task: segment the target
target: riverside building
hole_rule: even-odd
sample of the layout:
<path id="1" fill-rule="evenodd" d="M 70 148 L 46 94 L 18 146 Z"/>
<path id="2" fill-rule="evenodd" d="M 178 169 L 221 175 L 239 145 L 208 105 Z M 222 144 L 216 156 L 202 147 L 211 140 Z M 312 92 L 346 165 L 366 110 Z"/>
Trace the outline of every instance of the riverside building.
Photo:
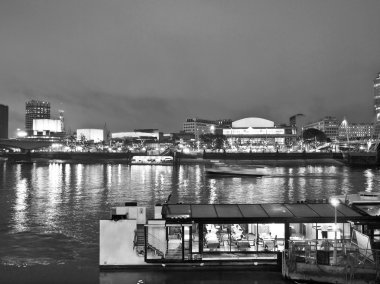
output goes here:
<path id="1" fill-rule="evenodd" d="M 104 141 L 104 130 L 102 129 L 77 129 L 77 138 L 76 136 L 77 141 L 81 141 L 84 140 L 88 141 L 92 141 L 95 143 L 101 142 Z"/>
<path id="2" fill-rule="evenodd" d="M 27 102 L 26 103 L 25 125 L 25 129 L 28 135 L 28 136 L 33 135 L 33 119 L 50 119 L 50 102 L 36 100 L 32 100 Z"/>
<path id="3" fill-rule="evenodd" d="M 338 138 L 338 134 L 339 124 L 337 118 L 333 116 L 327 116 L 317 121 L 307 124 L 303 127 L 303 130 L 310 129 L 312 128 L 317 129 L 325 133 L 327 137 L 331 139 L 331 140 L 335 140 Z"/>
<path id="4" fill-rule="evenodd" d="M 8 139 L 8 125 L 9 111 L 8 106 L 0 104 L 0 139 Z"/>
<path id="5" fill-rule="evenodd" d="M 292 127 L 283 125 L 282 126 L 278 126 L 272 121 L 266 119 L 254 117 L 251 117 L 238 120 L 232 122 L 232 127 L 223 129 L 223 135 L 225 135 L 229 144 L 231 145 L 232 149 L 239 148 L 239 150 L 262 151 L 273 151 L 290 143 L 296 139 L 297 135 L 292 132 Z"/>
<path id="6" fill-rule="evenodd" d="M 199 136 L 205 134 L 213 134 L 218 124 L 217 121 L 198 118 L 188 118 L 183 124 L 183 131 L 186 133 L 192 133 L 195 135 L 195 139 L 199 141 Z"/>
<path id="7" fill-rule="evenodd" d="M 371 136 L 373 132 L 373 124 L 371 123 L 341 123 L 338 130 L 338 136 L 339 140 L 346 140 L 348 136 L 349 141 L 350 140 L 354 140 L 367 139 L 371 138 Z"/>
<path id="8" fill-rule="evenodd" d="M 377 76 L 374 81 L 374 110 L 375 114 L 374 133 L 375 139 L 379 138 L 380 132 L 380 73 L 378 73 Z"/>
<path id="9" fill-rule="evenodd" d="M 62 120 L 60 119 L 33 119 L 33 125 L 31 133 L 30 131 L 29 137 L 34 138 L 60 138 L 64 137 L 65 133 L 63 129 Z"/>

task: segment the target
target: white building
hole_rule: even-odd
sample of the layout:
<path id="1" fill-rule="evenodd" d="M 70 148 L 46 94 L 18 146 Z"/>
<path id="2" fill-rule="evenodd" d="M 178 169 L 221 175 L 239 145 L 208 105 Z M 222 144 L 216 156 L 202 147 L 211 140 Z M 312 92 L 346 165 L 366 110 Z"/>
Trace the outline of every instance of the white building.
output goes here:
<path id="1" fill-rule="evenodd" d="M 183 124 L 183 129 L 185 133 L 192 133 L 195 135 L 195 139 L 198 140 L 200 135 L 212 133 L 213 134 L 217 125 L 217 122 L 215 121 L 197 118 L 188 118 Z"/>
<path id="2" fill-rule="evenodd" d="M 120 132 L 112 133 L 111 135 L 112 139 L 129 139 L 133 138 L 138 139 L 155 139 L 159 140 L 160 138 L 160 133 L 158 132 L 144 132 L 133 131 L 129 132 Z"/>
<path id="3" fill-rule="evenodd" d="M 77 141 L 83 140 L 81 139 L 84 138 L 88 141 L 92 141 L 96 143 L 104 141 L 104 130 L 102 129 L 77 129 Z"/>
<path id="4" fill-rule="evenodd" d="M 59 136 L 63 134 L 62 124 L 60 119 L 33 119 L 32 122 L 32 136 Z"/>
<path id="5" fill-rule="evenodd" d="M 237 140 L 240 145 L 250 145 L 251 148 L 254 145 L 271 145 L 280 144 L 284 145 L 287 139 L 295 139 L 296 135 L 292 133 L 292 128 L 289 126 L 285 126 L 277 127 L 274 122 L 266 119 L 254 117 L 249 117 L 232 122 L 232 127 L 223 129 L 223 135 L 225 135 L 230 143 L 236 144 Z"/>

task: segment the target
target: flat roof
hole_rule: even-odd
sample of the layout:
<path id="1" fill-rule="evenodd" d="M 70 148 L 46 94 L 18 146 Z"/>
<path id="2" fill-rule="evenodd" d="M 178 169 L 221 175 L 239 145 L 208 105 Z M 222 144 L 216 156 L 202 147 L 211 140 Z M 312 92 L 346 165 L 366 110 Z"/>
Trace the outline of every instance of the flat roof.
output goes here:
<path id="1" fill-rule="evenodd" d="M 217 222 L 237 221 L 246 222 L 256 221 L 259 222 L 271 222 L 275 221 L 292 222 L 298 222 L 307 220 L 311 221 L 319 221 L 330 222 L 334 220 L 335 216 L 335 208 L 329 203 L 267 203 L 265 204 L 164 204 L 162 212 L 164 219 L 168 220 L 187 219 L 201 222 L 211 220 Z M 336 212 L 338 220 L 351 220 L 353 221 L 371 217 L 368 213 L 357 211 L 345 204 L 341 203 L 336 208 Z"/>

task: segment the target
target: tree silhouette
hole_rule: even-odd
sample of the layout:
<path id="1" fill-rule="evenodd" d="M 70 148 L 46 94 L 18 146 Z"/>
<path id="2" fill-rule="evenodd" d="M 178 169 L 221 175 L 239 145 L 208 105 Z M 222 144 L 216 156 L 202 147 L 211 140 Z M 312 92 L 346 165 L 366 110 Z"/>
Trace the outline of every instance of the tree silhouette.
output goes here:
<path id="1" fill-rule="evenodd" d="M 311 128 L 304 131 L 303 132 L 303 139 L 306 141 L 310 141 L 325 142 L 329 142 L 330 140 L 326 135 L 324 132 L 314 128 Z"/>

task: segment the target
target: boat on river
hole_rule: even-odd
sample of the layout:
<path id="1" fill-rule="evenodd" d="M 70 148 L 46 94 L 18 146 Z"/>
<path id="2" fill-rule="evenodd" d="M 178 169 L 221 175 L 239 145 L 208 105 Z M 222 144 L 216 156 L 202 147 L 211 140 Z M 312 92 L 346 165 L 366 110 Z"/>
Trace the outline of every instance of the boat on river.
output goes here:
<path id="1" fill-rule="evenodd" d="M 149 156 L 133 156 L 131 160 L 131 164 L 134 165 L 172 165 L 174 161 L 173 157 L 171 156 L 151 155 L 147 155 Z"/>
<path id="2" fill-rule="evenodd" d="M 111 208 L 110 220 L 100 220 L 99 235 L 99 265 L 101 270 L 128 269 L 144 268 L 149 269 L 178 269 L 182 268 L 195 269 L 224 269 L 228 267 L 250 269 L 271 269 L 282 272 L 284 277 L 296 280 L 312 280 L 327 283 L 343 283 L 346 275 L 342 271 L 347 268 L 347 258 L 355 274 L 355 280 L 368 281 L 351 283 L 365 283 L 376 278 L 380 261 L 379 251 L 374 248 L 379 236 L 380 226 L 379 217 L 364 210 L 359 210 L 342 202 L 334 206 L 329 202 L 303 203 L 228 204 L 169 204 L 169 199 L 163 204 L 156 204 L 154 208 L 154 219 L 147 218 L 147 208 L 134 202 L 130 202 Z"/>
<path id="3" fill-rule="evenodd" d="M 238 166 L 229 166 L 223 163 L 214 163 L 211 167 L 207 167 L 204 172 L 208 175 L 219 176 L 223 177 L 224 176 L 242 176 L 257 177 L 261 177 L 267 175 L 261 171 L 259 170 L 264 167 L 262 166 L 254 166 L 254 168 L 250 168 Z"/>
<path id="4" fill-rule="evenodd" d="M 330 200 L 333 199 L 337 199 L 341 202 L 345 203 L 349 205 L 358 204 L 380 204 L 380 192 L 372 192 L 362 191 L 360 192 L 355 194 L 351 194 L 339 195 L 331 197 Z"/>

